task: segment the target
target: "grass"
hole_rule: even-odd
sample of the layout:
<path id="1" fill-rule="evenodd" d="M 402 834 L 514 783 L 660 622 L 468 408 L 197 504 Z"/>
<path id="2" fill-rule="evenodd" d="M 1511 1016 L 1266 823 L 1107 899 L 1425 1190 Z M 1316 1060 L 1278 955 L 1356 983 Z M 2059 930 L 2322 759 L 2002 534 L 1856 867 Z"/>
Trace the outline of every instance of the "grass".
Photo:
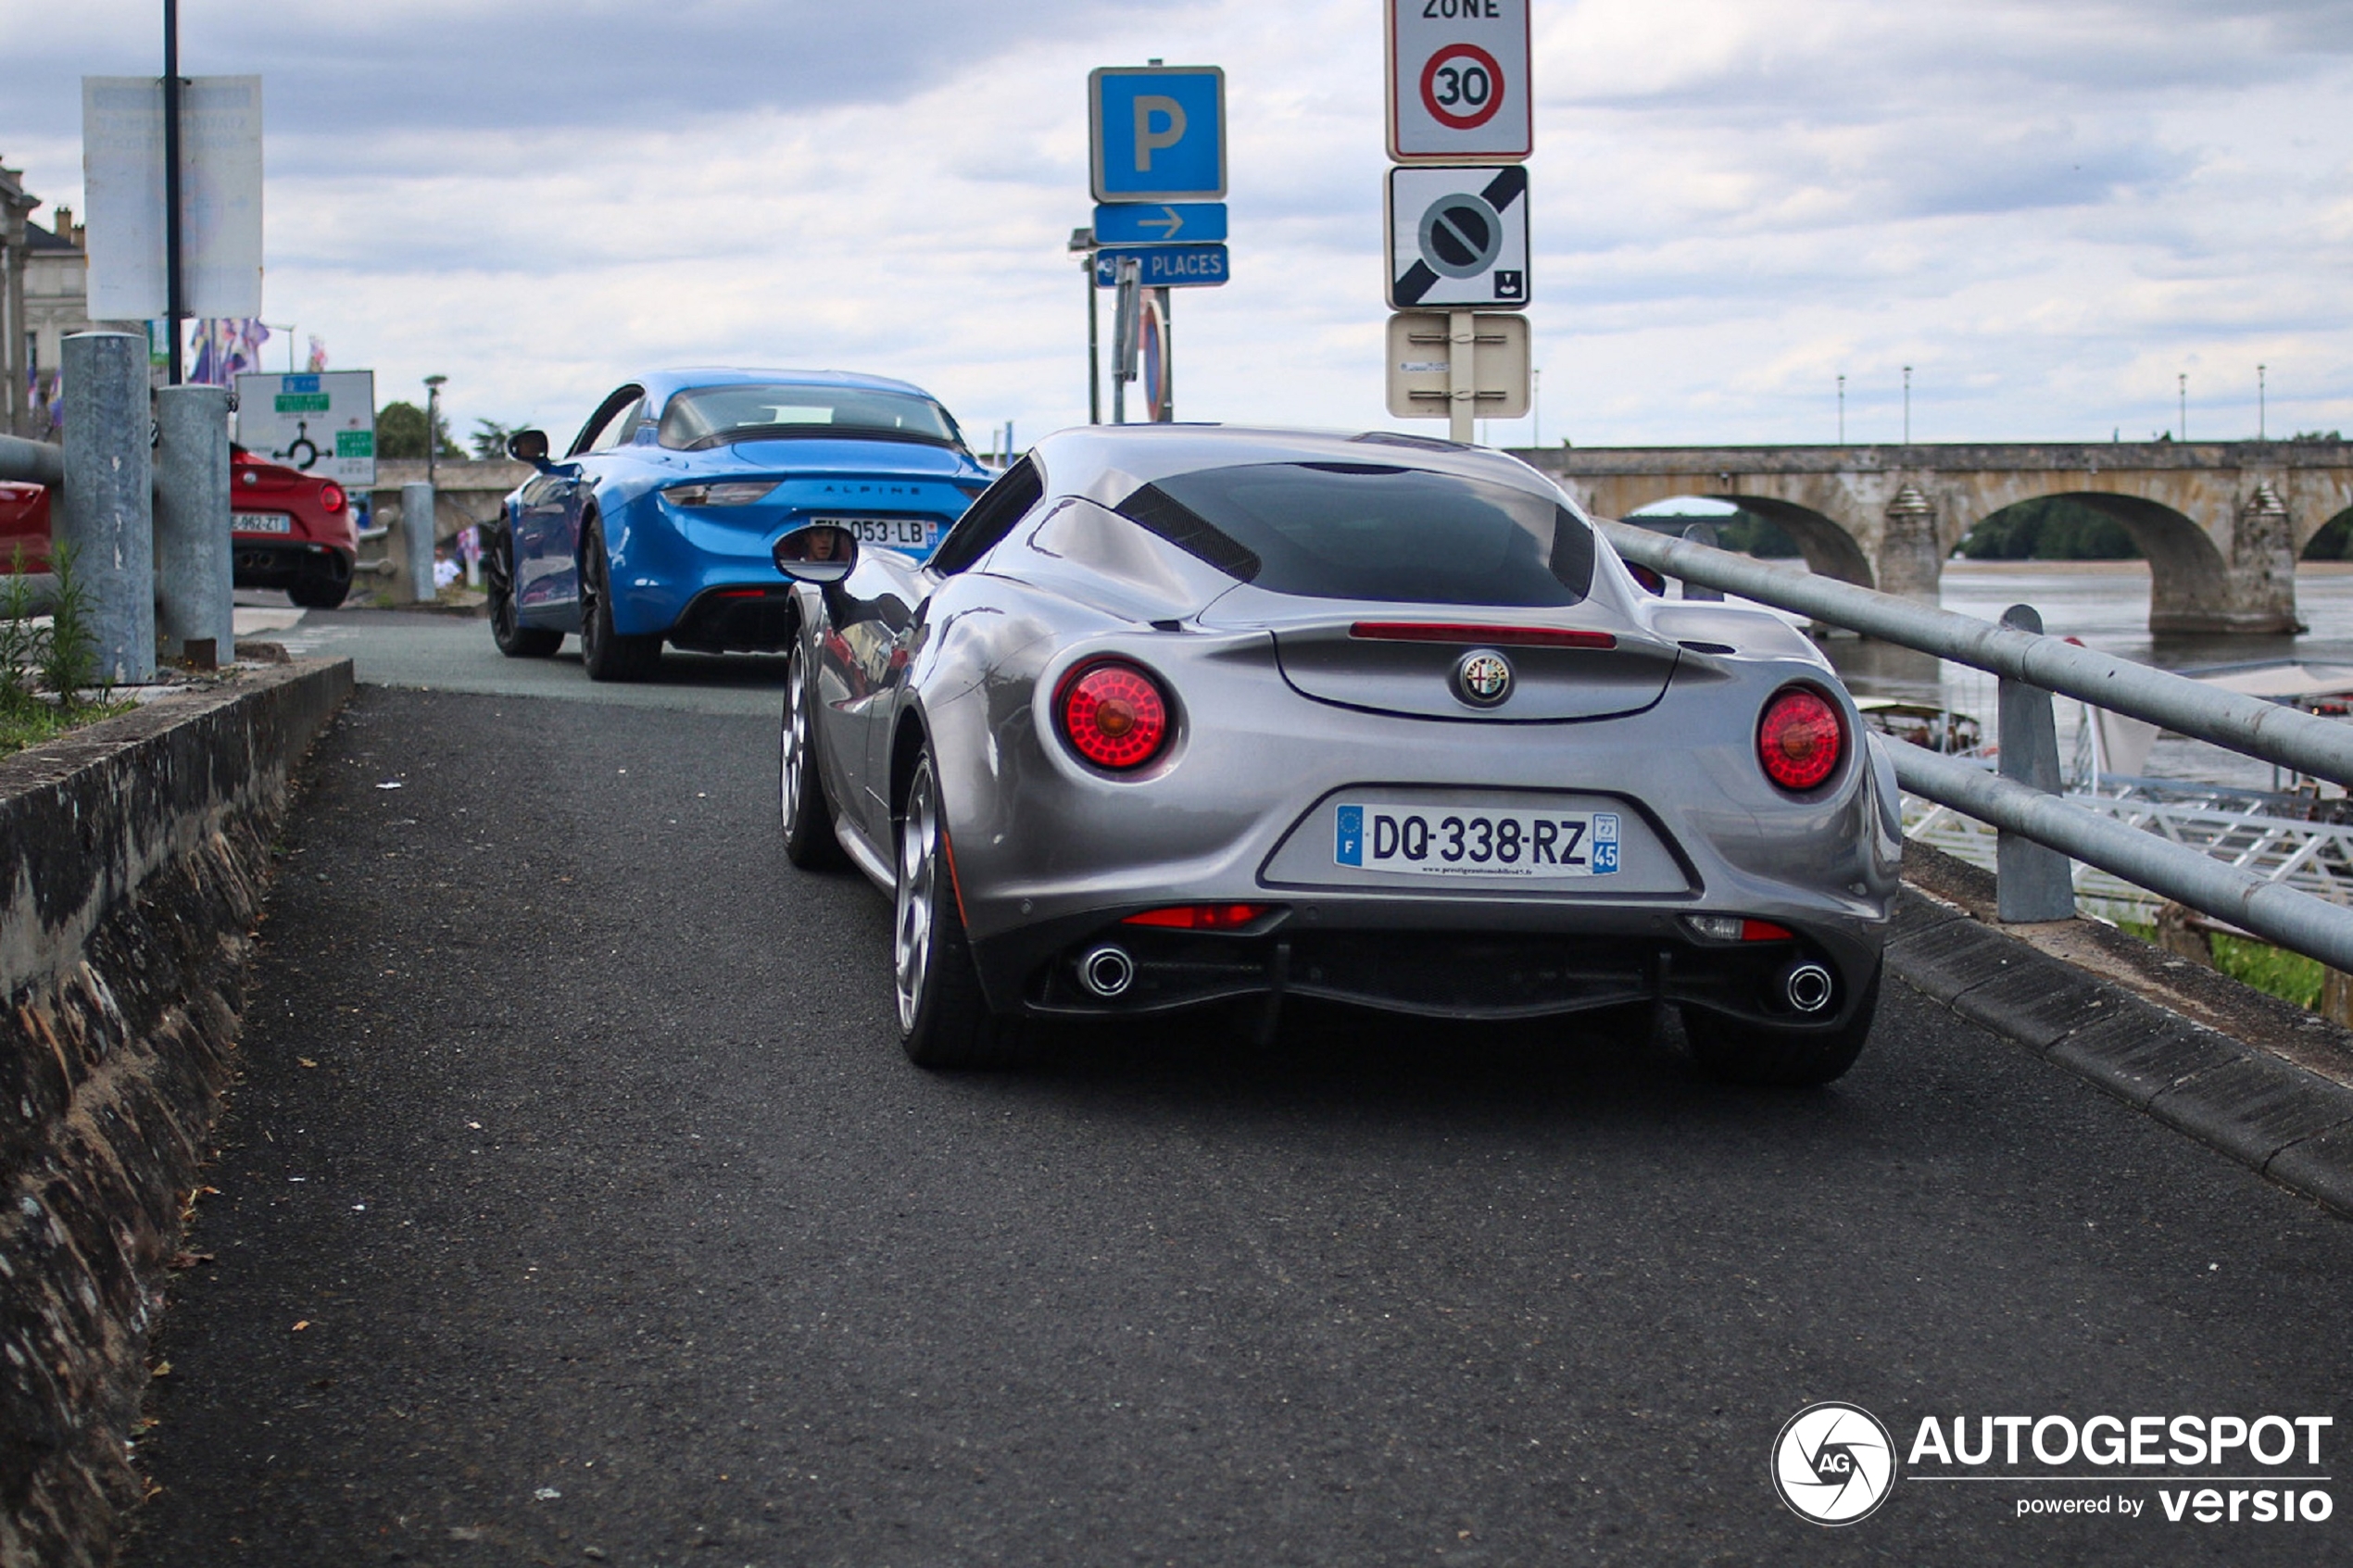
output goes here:
<path id="1" fill-rule="evenodd" d="M 81 702 L 68 709 L 36 697 L 25 697 L 0 703 L 0 758 L 51 740 L 76 728 L 131 710 L 134 704 L 122 702 Z"/>
<path id="2" fill-rule="evenodd" d="M 2322 997 L 2324 969 L 2318 960 L 2252 939 L 2216 934 L 2207 938 L 2218 972 L 2246 985 L 2309 1010 L 2316 1009 Z M 2120 928 L 2149 943 L 2156 943 L 2156 926 L 2125 921 Z"/>
<path id="3" fill-rule="evenodd" d="M 51 552 L 57 594 L 46 618 L 35 616 L 21 546 L 0 582 L 0 757 L 42 743 L 76 727 L 126 710 L 130 705 L 114 701 L 110 684 L 101 684 L 88 594 L 75 574 L 72 550 L 61 545 Z M 94 685 L 99 688 L 95 701 L 85 695 Z"/>

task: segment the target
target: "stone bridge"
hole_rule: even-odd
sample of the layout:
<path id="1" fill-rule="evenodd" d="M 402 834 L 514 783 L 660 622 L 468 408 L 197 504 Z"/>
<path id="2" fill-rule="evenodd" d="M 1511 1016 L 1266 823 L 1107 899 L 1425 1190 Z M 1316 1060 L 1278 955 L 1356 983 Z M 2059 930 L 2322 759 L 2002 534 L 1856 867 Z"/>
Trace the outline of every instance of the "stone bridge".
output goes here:
<path id="1" fill-rule="evenodd" d="M 1593 512 L 1617 518 L 1676 497 L 1728 501 L 1772 521 L 1792 536 L 1813 571 L 1887 592 L 1934 599 L 1944 561 L 1976 523 L 2019 502 L 2058 495 L 2080 501 L 2118 521 L 2151 564 L 2151 633 L 2276 633 L 2296 628 L 2295 563 L 2314 533 L 2353 504 L 2353 443 L 2323 442 L 2155 443 L 1644 448 L 1536 448 L 1515 453 L 1556 479 Z"/>

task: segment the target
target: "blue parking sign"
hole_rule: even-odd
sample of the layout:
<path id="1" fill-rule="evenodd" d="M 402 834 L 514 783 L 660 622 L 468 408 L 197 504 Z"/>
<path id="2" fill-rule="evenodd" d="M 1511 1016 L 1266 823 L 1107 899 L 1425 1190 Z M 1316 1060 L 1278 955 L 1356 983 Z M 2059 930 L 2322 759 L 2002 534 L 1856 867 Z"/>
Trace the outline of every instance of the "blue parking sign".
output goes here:
<path id="1" fill-rule="evenodd" d="M 1089 76 L 1090 145 L 1093 196 L 1097 202 L 1218 201 L 1227 195 L 1223 70 L 1221 67 L 1097 68 Z"/>

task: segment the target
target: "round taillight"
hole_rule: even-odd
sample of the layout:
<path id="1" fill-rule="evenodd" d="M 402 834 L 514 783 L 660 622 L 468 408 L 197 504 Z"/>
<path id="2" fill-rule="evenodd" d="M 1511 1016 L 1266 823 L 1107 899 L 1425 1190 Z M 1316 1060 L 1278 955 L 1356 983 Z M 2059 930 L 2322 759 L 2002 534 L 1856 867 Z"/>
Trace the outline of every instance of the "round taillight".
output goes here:
<path id="1" fill-rule="evenodd" d="M 1168 705 L 1158 684 L 1139 668 L 1124 663 L 1107 662 L 1086 667 L 1065 683 L 1059 702 L 1062 729 L 1071 746 L 1086 760 L 1106 770 L 1124 771 L 1142 766 L 1160 752 L 1168 734 Z"/>
<path id="2" fill-rule="evenodd" d="M 326 512 L 333 514 L 344 509 L 346 503 L 346 493 L 339 484 L 330 482 L 322 483 L 320 495 L 320 504 Z"/>
<path id="3" fill-rule="evenodd" d="M 1794 792 L 1811 789 L 1828 779 L 1840 762 L 1844 739 L 1842 721 L 1836 707 L 1819 692 L 1806 686 L 1790 686 L 1776 694 L 1765 709 L 1757 733 L 1757 750 L 1762 768 L 1773 784 Z"/>

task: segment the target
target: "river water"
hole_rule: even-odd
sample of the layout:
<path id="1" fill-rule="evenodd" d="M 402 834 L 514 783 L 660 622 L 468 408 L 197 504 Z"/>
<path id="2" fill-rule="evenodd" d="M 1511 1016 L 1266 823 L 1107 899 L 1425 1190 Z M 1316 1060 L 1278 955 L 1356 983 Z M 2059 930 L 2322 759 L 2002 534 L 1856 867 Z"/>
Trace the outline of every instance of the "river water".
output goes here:
<path id="1" fill-rule="evenodd" d="M 2032 562 L 1950 561 L 1941 580 L 1944 608 L 1992 621 L 2013 604 L 2031 604 L 2041 615 L 2047 633 L 2081 638 L 2088 646 L 2161 668 L 2192 673 L 2225 665 L 2287 660 L 2353 665 L 2353 563 L 2305 563 L 2298 568 L 2297 612 L 2309 630 L 2297 635 L 2152 637 L 2147 629 L 2151 581 L 2145 562 Z M 1834 635 L 1825 649 L 1856 694 L 1931 701 L 1978 718 L 1988 741 L 1995 740 L 1995 681 L 1992 675 L 1885 645 Z M 2157 742 L 2143 774 L 2259 788 L 2274 784 L 2271 767 L 2209 746 L 2169 734 Z M 2074 755 L 2082 727 L 2081 705 L 2062 697 L 2056 704 L 2062 759 Z"/>

